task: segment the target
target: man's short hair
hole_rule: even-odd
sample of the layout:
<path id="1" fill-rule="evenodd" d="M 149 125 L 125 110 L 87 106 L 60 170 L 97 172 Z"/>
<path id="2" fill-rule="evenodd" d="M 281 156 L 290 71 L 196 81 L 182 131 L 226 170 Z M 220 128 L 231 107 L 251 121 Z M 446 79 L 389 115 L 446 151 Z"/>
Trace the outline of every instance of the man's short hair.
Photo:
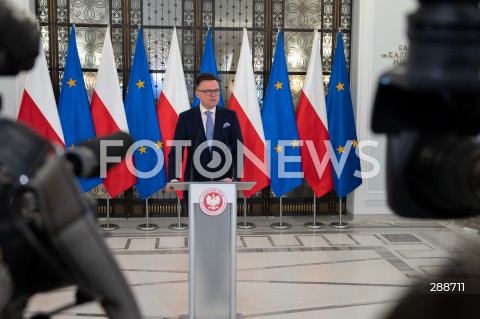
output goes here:
<path id="1" fill-rule="evenodd" d="M 218 84 L 219 82 L 218 78 L 213 75 L 214 74 L 208 73 L 203 73 L 197 76 L 195 84 L 197 88 L 199 86 L 201 82 L 205 81 L 209 81 L 213 80 L 217 81 Z"/>

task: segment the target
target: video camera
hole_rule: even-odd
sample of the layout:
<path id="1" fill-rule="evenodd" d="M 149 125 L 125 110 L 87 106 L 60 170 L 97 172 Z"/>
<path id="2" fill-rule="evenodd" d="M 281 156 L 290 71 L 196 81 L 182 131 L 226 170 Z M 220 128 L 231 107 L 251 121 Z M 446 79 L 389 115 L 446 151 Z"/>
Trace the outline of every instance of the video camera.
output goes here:
<path id="1" fill-rule="evenodd" d="M 374 132 L 388 134 L 387 156 L 387 184 L 389 205 L 399 215 L 409 217 L 434 218 L 459 218 L 480 214 L 480 147 L 478 136 L 480 129 L 480 13 L 478 0 L 419 0 L 420 8 L 408 17 L 408 34 L 410 41 L 408 62 L 387 72 L 380 77 L 372 118 L 372 128 Z"/>
<path id="2" fill-rule="evenodd" d="M 83 196 L 72 172 L 84 177 L 99 176 L 100 167 L 99 163 L 91 163 L 92 159 L 100 159 L 100 139 L 93 140 L 78 144 L 75 151 L 55 150 L 50 143 L 19 124 L 0 119 L 0 232 L 2 240 L 0 245 L 13 282 L 13 290 L 8 304 L 0 314 L 0 318 L 22 318 L 22 312 L 30 296 L 38 292 L 47 291 L 74 284 L 78 287 L 77 299 L 74 305 L 90 301 L 100 302 L 107 313 L 113 318 L 140 318 L 139 311 L 128 285 L 99 232 L 95 220 L 93 205 Z M 127 133 L 116 133 L 101 140 L 123 140 L 123 146 L 109 156 L 124 153 L 133 142 Z"/>
<path id="3" fill-rule="evenodd" d="M 0 319 L 21 319 L 29 298 L 36 293 L 73 285 L 77 287 L 76 299 L 73 303 L 52 311 L 48 314 L 40 314 L 31 318 L 46 318 L 60 311 L 85 302 L 96 301 L 102 306 L 110 318 L 131 319 L 141 318 L 140 312 L 133 295 L 125 279 L 98 230 L 94 216 L 95 206 L 82 193 L 74 175 L 85 177 L 100 176 L 100 148 L 102 140 L 122 140 L 123 147 L 109 147 L 109 156 L 125 156 L 127 149 L 134 143 L 129 135 L 121 132 L 105 137 L 81 143 L 72 151 L 56 150 L 50 143 L 23 125 L 4 119 L 0 119 Z M 13 75 L 33 67 L 39 48 L 40 35 L 35 17 L 16 8 L 6 1 L 0 1 L 0 75 Z"/>

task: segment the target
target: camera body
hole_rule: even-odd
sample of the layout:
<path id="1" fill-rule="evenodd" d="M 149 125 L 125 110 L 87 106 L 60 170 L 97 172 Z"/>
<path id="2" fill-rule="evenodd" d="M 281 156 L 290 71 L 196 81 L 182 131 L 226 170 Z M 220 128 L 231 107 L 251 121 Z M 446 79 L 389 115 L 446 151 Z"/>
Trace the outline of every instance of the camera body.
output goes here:
<path id="1" fill-rule="evenodd" d="M 76 149 L 84 149 L 84 152 L 70 153 L 67 157 L 62 150 L 55 150 L 51 144 L 26 127 L 8 120 L 0 119 L 0 247 L 5 257 L 5 263 L 9 269 L 13 285 L 7 305 L 0 312 L 0 318 L 16 319 L 21 318 L 29 298 L 36 293 L 73 285 L 77 287 L 77 295 L 76 304 L 93 301 L 99 302 L 111 318 L 142 318 L 133 295 L 121 271 L 98 230 L 95 218 L 93 205 L 81 191 L 75 179 L 74 171 L 81 172 L 85 169 L 96 165 L 81 165 L 82 161 L 79 157 L 101 143 L 99 139 L 77 145 Z M 134 142 L 123 133 L 110 136 L 128 144 L 120 151 L 124 152 Z M 89 160 L 92 156 L 88 155 L 84 159 Z M 99 149 L 92 154 L 100 154 Z"/>
<path id="2" fill-rule="evenodd" d="M 19 10 L 11 1 L 4 0 L 0 2 L 0 75 L 15 75 L 22 71 L 31 69 L 35 63 L 35 59 L 39 52 L 40 46 L 40 31 L 35 17 L 25 10 Z"/>
<path id="3" fill-rule="evenodd" d="M 418 10 L 408 17 L 410 49 L 408 62 L 387 72 L 380 77 L 372 117 L 372 128 L 374 132 L 388 134 L 387 156 L 387 184 L 389 205 L 399 215 L 409 217 L 438 218 L 452 218 L 479 215 L 480 211 L 480 145 L 477 139 L 480 129 L 480 13 L 478 0 L 442 1 L 423 0 Z"/>

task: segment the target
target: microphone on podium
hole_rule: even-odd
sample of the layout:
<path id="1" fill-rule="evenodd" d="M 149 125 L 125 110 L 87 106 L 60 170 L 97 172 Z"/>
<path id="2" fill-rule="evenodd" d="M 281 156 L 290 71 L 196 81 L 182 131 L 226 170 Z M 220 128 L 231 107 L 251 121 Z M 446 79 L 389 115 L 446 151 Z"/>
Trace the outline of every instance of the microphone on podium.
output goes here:
<path id="1" fill-rule="evenodd" d="M 202 132 L 200 128 L 198 131 L 198 132 L 196 141 L 194 147 L 192 149 L 193 152 L 195 152 L 198 145 L 199 139 Z M 194 161 L 192 157 L 192 160 L 190 164 L 190 181 L 193 181 L 193 171 Z"/>
<path id="2" fill-rule="evenodd" d="M 231 175 L 232 181 L 236 181 L 237 177 L 236 179 L 235 161 L 233 157 L 233 153 L 231 148 L 230 145 L 229 141 L 225 133 L 224 127 L 223 129 L 222 127 L 222 132 L 225 138 L 227 145 L 227 146 L 230 151 L 230 156 L 232 163 L 231 162 L 232 168 L 232 173 Z M 226 156 L 228 155 L 227 153 Z"/>

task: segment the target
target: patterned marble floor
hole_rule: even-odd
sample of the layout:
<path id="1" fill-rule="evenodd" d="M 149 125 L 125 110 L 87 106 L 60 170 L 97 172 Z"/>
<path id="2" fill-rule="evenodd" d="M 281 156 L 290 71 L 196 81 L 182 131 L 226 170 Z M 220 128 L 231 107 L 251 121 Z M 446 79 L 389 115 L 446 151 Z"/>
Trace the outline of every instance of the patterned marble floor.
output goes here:
<path id="1" fill-rule="evenodd" d="M 277 319 L 334 318 L 352 318 L 367 319 L 384 318 L 405 294 L 421 279 L 435 279 L 443 269 L 449 267 L 460 268 L 465 266 L 457 257 L 479 251 L 480 235 L 460 227 L 453 221 L 419 220 L 408 220 L 393 216 L 379 216 L 367 215 L 348 220 L 351 228 L 340 230 L 329 227 L 330 222 L 335 221 L 336 216 L 320 217 L 316 220 L 325 223 L 327 227 L 317 230 L 306 229 L 302 224 L 312 220 L 307 217 L 285 217 L 284 221 L 293 224 L 291 229 L 279 231 L 268 227 L 272 222 L 279 221 L 273 217 L 248 218 L 258 226 L 251 230 L 237 230 L 237 311 L 245 318 Z M 188 231 L 174 231 L 167 227 L 177 219 L 163 218 L 154 218 L 149 221 L 158 224 L 157 230 L 147 232 L 137 230 L 135 226 L 146 221 L 139 219 L 111 219 L 121 227 L 116 231 L 103 232 L 108 245 L 128 280 L 139 304 L 144 318 L 162 318 L 175 319 L 188 313 Z M 39 311 L 47 311 L 61 306 L 73 298 L 74 288 L 66 288 L 34 296 L 29 303 L 26 315 L 30 316 Z M 87 304 L 66 310 L 52 318 L 71 318 L 76 317 L 105 318 L 102 308 L 95 304 Z"/>

